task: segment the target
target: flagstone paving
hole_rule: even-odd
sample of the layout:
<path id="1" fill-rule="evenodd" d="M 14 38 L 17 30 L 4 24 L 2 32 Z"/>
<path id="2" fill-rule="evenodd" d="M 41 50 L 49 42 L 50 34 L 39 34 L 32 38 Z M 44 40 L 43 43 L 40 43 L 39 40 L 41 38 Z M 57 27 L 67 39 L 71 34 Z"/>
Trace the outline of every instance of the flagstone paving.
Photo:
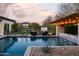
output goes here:
<path id="1" fill-rule="evenodd" d="M 79 46 L 77 47 L 59 47 L 51 48 L 49 53 L 44 52 L 42 47 L 34 47 L 31 49 L 30 56 L 79 56 Z"/>

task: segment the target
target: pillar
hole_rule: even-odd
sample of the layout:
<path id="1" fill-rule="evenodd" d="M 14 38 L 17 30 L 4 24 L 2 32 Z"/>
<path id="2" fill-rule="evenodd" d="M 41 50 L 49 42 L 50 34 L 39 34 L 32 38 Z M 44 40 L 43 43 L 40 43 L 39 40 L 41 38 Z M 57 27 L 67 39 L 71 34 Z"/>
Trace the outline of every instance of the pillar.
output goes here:
<path id="1" fill-rule="evenodd" d="M 79 22 L 78 24 L 78 39 L 79 37 Z"/>
<path id="2" fill-rule="evenodd" d="M 78 24 L 78 40 L 77 41 L 79 46 L 79 22 Z"/>
<path id="3" fill-rule="evenodd" d="M 11 34 L 12 28 L 12 24 L 9 24 L 9 31 Z"/>
<path id="4" fill-rule="evenodd" d="M 1 21 L 0 24 L 0 35 L 4 35 L 4 25 Z"/>

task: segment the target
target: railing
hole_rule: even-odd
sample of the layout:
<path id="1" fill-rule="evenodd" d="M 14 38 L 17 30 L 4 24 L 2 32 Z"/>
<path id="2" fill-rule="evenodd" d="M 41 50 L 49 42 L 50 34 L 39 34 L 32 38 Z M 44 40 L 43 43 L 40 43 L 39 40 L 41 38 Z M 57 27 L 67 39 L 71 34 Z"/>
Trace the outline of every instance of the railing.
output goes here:
<path id="1" fill-rule="evenodd" d="M 78 36 L 74 35 L 72 35 L 64 33 L 60 33 L 59 36 L 60 37 L 65 38 L 70 41 L 74 41 L 72 42 L 79 44 L 79 40 Z"/>

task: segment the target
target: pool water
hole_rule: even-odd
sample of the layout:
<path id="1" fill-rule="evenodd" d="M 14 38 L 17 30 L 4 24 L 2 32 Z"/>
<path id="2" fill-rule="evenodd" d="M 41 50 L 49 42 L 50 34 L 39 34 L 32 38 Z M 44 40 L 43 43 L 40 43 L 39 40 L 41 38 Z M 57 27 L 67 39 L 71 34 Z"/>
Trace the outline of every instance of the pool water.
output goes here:
<path id="1" fill-rule="evenodd" d="M 24 55 L 24 54 L 26 50 L 29 46 L 69 46 L 78 45 L 73 42 L 67 40 L 63 38 L 59 38 L 45 37 L 23 37 L 25 38 L 17 37 L 5 37 L 7 38 L 0 39 L 0 55 L 11 56 L 20 56 Z"/>

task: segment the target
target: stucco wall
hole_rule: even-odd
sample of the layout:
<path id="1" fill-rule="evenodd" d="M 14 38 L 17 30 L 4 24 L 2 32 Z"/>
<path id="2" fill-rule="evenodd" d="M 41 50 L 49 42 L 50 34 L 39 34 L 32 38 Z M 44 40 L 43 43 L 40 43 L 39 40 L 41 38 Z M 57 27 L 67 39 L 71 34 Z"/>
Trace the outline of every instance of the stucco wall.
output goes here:
<path id="1" fill-rule="evenodd" d="M 28 26 L 30 24 L 23 24 L 23 26 Z"/>
<path id="2" fill-rule="evenodd" d="M 12 22 L 7 20 L 3 20 L 2 22 L 3 24 L 8 23 L 9 25 L 9 30 L 11 33 L 12 24 L 15 24 Z"/>
<path id="3" fill-rule="evenodd" d="M 64 28 L 65 27 L 61 26 L 56 25 L 56 36 L 60 35 L 58 34 L 60 33 L 64 33 Z"/>

